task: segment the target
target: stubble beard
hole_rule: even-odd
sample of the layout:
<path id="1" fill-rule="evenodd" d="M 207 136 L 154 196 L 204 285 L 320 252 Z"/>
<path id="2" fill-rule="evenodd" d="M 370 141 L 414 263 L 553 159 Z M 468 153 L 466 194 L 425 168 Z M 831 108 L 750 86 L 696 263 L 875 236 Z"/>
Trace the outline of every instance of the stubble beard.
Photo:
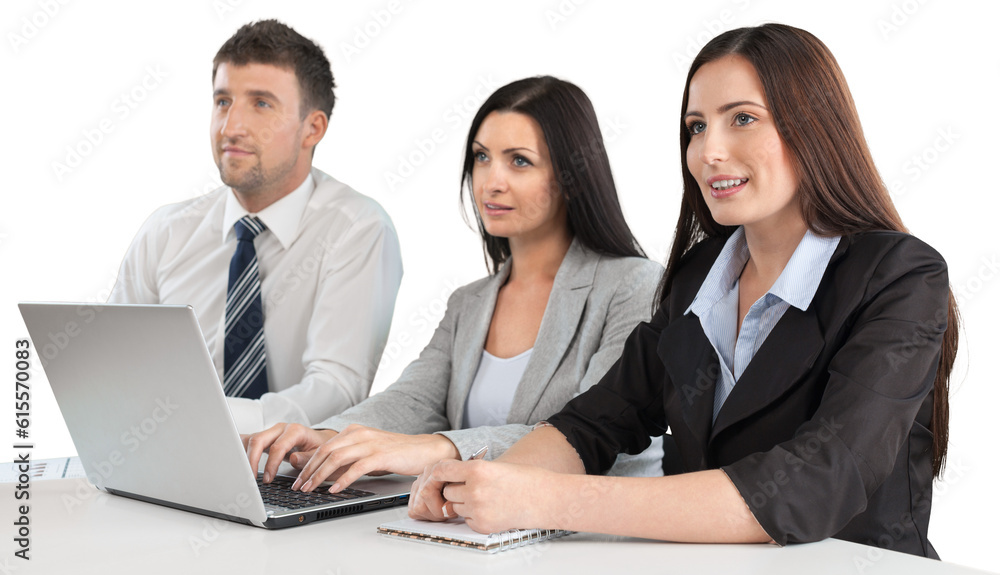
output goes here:
<path id="1" fill-rule="evenodd" d="M 217 163 L 221 181 L 242 196 L 251 197 L 260 195 L 269 192 L 272 187 L 292 172 L 298 160 L 297 152 L 289 161 L 271 170 L 265 171 L 258 157 L 254 156 L 255 162 L 252 166 L 242 170 L 236 169 L 227 169 L 221 159 Z"/>

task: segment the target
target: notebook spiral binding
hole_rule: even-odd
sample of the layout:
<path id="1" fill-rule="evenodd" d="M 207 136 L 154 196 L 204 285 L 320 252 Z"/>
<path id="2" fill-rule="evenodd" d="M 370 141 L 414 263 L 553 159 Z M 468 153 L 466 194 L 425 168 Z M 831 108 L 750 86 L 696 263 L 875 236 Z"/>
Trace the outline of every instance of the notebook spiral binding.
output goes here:
<path id="1" fill-rule="evenodd" d="M 495 534 L 499 538 L 500 546 L 499 551 L 504 551 L 524 546 L 537 541 L 545 540 L 551 537 L 556 537 L 566 534 L 565 532 L 561 533 L 557 530 L 541 529 L 525 530 L 511 529 L 509 530 Z"/>

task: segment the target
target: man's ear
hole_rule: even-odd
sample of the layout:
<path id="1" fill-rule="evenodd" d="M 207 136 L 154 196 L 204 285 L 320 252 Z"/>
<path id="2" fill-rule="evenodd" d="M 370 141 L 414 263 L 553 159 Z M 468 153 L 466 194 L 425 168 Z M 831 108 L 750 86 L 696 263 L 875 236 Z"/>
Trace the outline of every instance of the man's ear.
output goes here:
<path id="1" fill-rule="evenodd" d="M 313 148 L 321 141 L 324 136 L 328 126 L 328 118 L 326 114 L 319 110 L 313 110 L 306 118 L 304 122 L 304 138 L 302 144 L 302 148 Z"/>

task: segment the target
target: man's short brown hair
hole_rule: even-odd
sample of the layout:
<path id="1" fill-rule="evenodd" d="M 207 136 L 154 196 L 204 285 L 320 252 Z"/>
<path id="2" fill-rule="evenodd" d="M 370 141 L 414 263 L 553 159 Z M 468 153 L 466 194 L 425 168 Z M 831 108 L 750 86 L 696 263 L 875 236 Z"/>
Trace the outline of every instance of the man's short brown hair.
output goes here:
<path id="1" fill-rule="evenodd" d="M 213 83 L 219 65 L 225 63 L 240 66 L 252 63 L 268 64 L 293 70 L 298 80 L 301 94 L 300 115 L 303 119 L 313 110 L 320 110 L 330 117 L 335 101 L 334 91 L 335 85 L 329 61 L 320 47 L 288 26 L 274 19 L 251 22 L 243 26 L 223 44 L 214 58 L 212 75 Z"/>

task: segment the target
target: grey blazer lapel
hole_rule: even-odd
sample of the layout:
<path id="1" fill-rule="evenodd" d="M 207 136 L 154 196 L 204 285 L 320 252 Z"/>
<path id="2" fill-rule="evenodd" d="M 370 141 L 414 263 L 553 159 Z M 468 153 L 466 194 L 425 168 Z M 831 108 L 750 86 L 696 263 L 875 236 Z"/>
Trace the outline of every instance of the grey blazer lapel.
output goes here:
<path id="1" fill-rule="evenodd" d="M 479 366 L 495 307 L 499 289 L 506 281 L 510 272 L 509 261 L 472 297 L 467 300 L 466 309 L 462 310 L 454 336 L 453 345 L 453 362 L 450 387 L 446 407 L 448 417 L 453 429 L 462 429 L 466 399 Z"/>
<path id="2" fill-rule="evenodd" d="M 531 414 L 564 358 L 577 332 L 594 280 L 599 256 L 588 251 L 574 239 L 556 275 L 530 359 L 518 387 L 507 419 L 508 423 L 519 423 L 530 422 Z"/>

